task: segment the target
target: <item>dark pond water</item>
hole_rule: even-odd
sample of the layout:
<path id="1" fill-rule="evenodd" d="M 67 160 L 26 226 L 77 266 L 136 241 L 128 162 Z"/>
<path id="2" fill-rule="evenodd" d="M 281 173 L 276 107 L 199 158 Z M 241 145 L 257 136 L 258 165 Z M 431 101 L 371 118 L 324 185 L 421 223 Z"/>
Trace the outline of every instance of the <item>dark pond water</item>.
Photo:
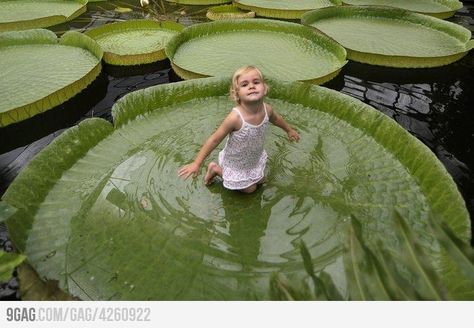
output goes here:
<path id="1" fill-rule="evenodd" d="M 337 77 L 325 86 L 357 98 L 371 105 L 393 119 L 429 147 L 446 167 L 460 189 L 472 219 L 474 212 L 474 112 L 471 107 L 474 102 L 474 51 L 456 63 L 436 69 L 393 69 L 349 62 Z M 127 93 L 154 85 L 175 82 L 180 80 L 172 70 L 168 61 L 162 61 L 154 64 L 125 68 L 104 65 L 102 73 L 91 86 L 67 102 L 54 109 L 23 122 L 0 129 L 0 195 L 2 195 L 21 169 L 41 150 L 66 129 L 87 118 L 98 117 L 111 120 L 110 110 L 115 101 Z M 135 1 L 123 2 L 113 1 L 89 5 L 88 12 L 72 22 L 54 27 L 54 31 L 59 33 L 72 29 L 82 31 L 92 27 L 119 20 L 145 17 L 149 14 L 136 7 L 133 12 L 121 14 L 114 10 L 117 6 L 130 7 Z M 154 15 L 165 15 L 186 25 L 207 21 L 205 17 L 206 6 L 182 6 L 166 4 L 166 13 L 156 8 Z M 474 31 L 474 4 L 470 1 L 450 20 Z M 13 277 L 9 282 L 0 285 L 0 299 L 14 300 L 19 298 L 17 278 Z M 0 247 L 7 252 L 13 250 L 5 225 L 0 225 Z"/>

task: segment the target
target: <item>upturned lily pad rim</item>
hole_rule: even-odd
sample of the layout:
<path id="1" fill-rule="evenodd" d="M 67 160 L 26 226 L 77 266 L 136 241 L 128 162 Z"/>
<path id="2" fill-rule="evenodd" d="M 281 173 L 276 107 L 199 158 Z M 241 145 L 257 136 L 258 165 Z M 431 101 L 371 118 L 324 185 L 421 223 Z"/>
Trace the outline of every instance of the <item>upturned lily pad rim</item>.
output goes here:
<path id="1" fill-rule="evenodd" d="M 252 5 L 240 2 L 239 0 L 236 0 L 232 2 L 240 8 L 246 10 L 254 12 L 259 16 L 271 18 L 290 19 L 300 19 L 303 14 L 307 12 L 316 9 L 313 7 L 299 10 L 291 9 L 283 9 L 285 8 L 280 9 L 268 8 L 257 5 L 259 4 Z M 342 4 L 342 0 L 329 0 L 334 6 L 338 6 Z"/>
<path id="2" fill-rule="evenodd" d="M 155 29 L 158 31 L 170 31 L 178 33 L 184 29 L 184 26 L 178 23 L 171 21 L 158 21 L 147 19 L 139 19 L 135 20 L 129 20 L 121 22 L 116 22 L 99 26 L 88 31 L 85 34 L 95 40 L 96 40 L 107 34 L 122 33 L 129 31 L 136 31 L 142 29 Z M 151 52 L 136 54 L 131 54 L 123 55 L 104 50 L 104 54 L 103 58 L 106 63 L 113 65 L 134 65 L 145 64 L 155 62 L 166 58 L 164 47 Z"/>
<path id="3" fill-rule="evenodd" d="M 242 10 L 234 4 L 229 5 L 225 5 L 210 7 L 206 13 L 206 17 L 211 20 L 218 20 L 248 18 L 255 18 L 255 12 Z"/>
<path id="4" fill-rule="evenodd" d="M 419 11 L 409 10 L 418 13 L 428 15 L 438 18 L 443 19 L 449 18 L 455 14 L 457 10 L 461 9 L 463 6 L 462 2 L 457 0 L 433 0 L 433 2 L 442 4 L 451 10 L 441 11 L 434 11 L 436 10 L 428 11 L 422 11 L 424 12 Z M 345 5 L 361 5 L 359 4 L 354 4 L 349 0 L 344 0 L 341 2 Z M 390 7 L 399 8 L 395 3 L 389 5 Z M 377 5 L 375 4 L 371 4 L 367 3 L 366 5 Z"/>
<path id="5" fill-rule="evenodd" d="M 75 12 L 68 16 L 60 15 L 53 15 L 46 17 L 42 17 L 34 19 L 3 23 L 0 22 L 0 32 L 7 31 L 24 30 L 42 28 L 57 25 L 74 19 L 78 17 L 82 14 L 86 12 L 88 0 L 69 0 L 77 2 L 81 5 Z M 3 2 L 10 1 L 7 0 Z"/>
<path id="6" fill-rule="evenodd" d="M 165 1 L 169 2 L 186 5 L 211 5 L 229 3 L 233 1 L 231 0 L 167 0 Z"/>
<path id="7" fill-rule="evenodd" d="M 321 20 L 334 17 L 350 17 L 355 16 L 372 17 L 403 20 L 407 22 L 423 25 L 428 28 L 437 30 L 459 40 L 466 45 L 465 51 L 460 53 L 454 53 L 448 56 L 428 57 L 386 55 L 367 51 L 367 53 L 352 49 L 342 44 L 347 51 L 349 59 L 365 63 L 384 66 L 395 67 L 415 68 L 424 67 L 437 67 L 449 64 L 465 56 L 467 52 L 474 48 L 474 40 L 471 39 L 471 32 L 467 29 L 459 25 L 433 17 L 408 11 L 408 10 L 383 6 L 341 6 L 337 7 L 330 7 L 318 9 L 305 13 L 300 20 L 302 24 L 313 28 L 324 34 L 324 32 L 319 30 L 311 24 Z"/>
<path id="8" fill-rule="evenodd" d="M 338 43 L 331 38 L 320 32 L 315 30 L 298 24 L 266 19 L 238 19 L 229 21 L 216 21 L 194 25 L 186 28 L 179 34 L 173 37 L 168 43 L 165 49 L 166 54 L 170 61 L 175 72 L 181 77 L 185 79 L 193 79 L 197 78 L 210 77 L 204 73 L 191 71 L 175 64 L 173 60 L 178 48 L 184 43 L 195 38 L 212 34 L 227 32 L 254 30 L 256 29 L 281 33 L 295 34 L 304 38 L 316 41 L 338 59 L 340 66 L 338 69 L 324 76 L 320 76 L 304 81 L 319 84 L 329 81 L 337 75 L 342 67 L 347 63 L 346 56 L 346 50 Z"/>
<path id="9" fill-rule="evenodd" d="M 21 121 L 52 108 L 62 103 L 71 98 L 92 83 L 99 74 L 101 70 L 101 61 L 103 52 L 95 41 L 81 33 L 74 31 L 68 31 L 59 38 L 52 31 L 44 29 L 33 29 L 33 30 L 5 32 L 0 34 L 0 47 L 16 45 L 41 44 L 56 44 L 82 48 L 90 52 L 97 58 L 98 62 L 86 75 L 80 78 L 73 83 L 62 88 L 34 102 L 10 110 L 6 112 L 0 113 L 0 127 Z"/>

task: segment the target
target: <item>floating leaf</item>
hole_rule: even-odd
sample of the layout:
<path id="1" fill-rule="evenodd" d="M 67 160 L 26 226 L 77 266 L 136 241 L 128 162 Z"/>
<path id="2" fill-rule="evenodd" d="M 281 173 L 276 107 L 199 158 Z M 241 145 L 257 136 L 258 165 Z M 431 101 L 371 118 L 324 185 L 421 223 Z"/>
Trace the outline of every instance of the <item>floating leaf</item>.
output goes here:
<path id="1" fill-rule="evenodd" d="M 315 9 L 338 5 L 341 5 L 341 0 L 300 0 L 296 1 L 292 0 L 237 0 L 233 3 L 240 8 L 254 12 L 259 16 L 287 19 L 299 19 L 304 13 Z"/>
<path id="2" fill-rule="evenodd" d="M 96 42 L 83 34 L 73 31 L 66 32 L 59 40 L 52 31 L 42 29 L 0 33 L 0 69 L 2 76 L 0 83 L 0 127 L 21 121 L 59 105 L 75 95 L 85 88 L 98 76 L 101 70 L 101 64 L 102 52 Z"/>
<path id="3" fill-rule="evenodd" d="M 179 4 L 188 5 L 213 5 L 220 4 L 229 3 L 232 1 L 226 0 L 166 0 L 166 1 L 175 3 Z"/>
<path id="4" fill-rule="evenodd" d="M 255 18 L 255 12 L 250 12 L 241 10 L 237 6 L 233 5 L 224 5 L 220 6 L 210 7 L 205 16 L 211 20 L 221 20 L 236 19 Z"/>
<path id="5" fill-rule="evenodd" d="M 172 63 L 174 70 L 182 77 L 187 79 L 210 76 L 228 76 L 241 66 L 251 64 L 258 66 L 264 74 L 273 76 L 280 79 L 293 81 L 298 80 L 322 83 L 329 80 L 335 76 L 346 62 L 344 49 L 331 39 L 308 28 L 298 24 L 262 19 L 245 20 L 219 21 L 195 25 L 187 28 L 180 34 L 174 37 L 167 45 L 166 52 Z"/>
<path id="6" fill-rule="evenodd" d="M 108 24 L 89 30 L 86 35 L 96 40 L 104 52 L 104 61 L 109 64 L 114 65 L 134 65 L 150 63 L 165 59 L 166 55 L 164 49 L 166 44 L 171 37 L 179 33 L 185 27 L 180 24 L 170 21 L 160 22 L 149 20 L 131 20 L 127 21 Z"/>
<path id="7" fill-rule="evenodd" d="M 0 31 L 22 30 L 45 27 L 60 24 L 73 19 L 77 17 L 86 11 L 87 0 L 0 0 Z"/>
<path id="8" fill-rule="evenodd" d="M 406 218 L 410 233 L 417 239 L 437 273 L 444 279 L 446 258 L 440 249 L 438 240 L 427 227 L 430 215 L 434 213 L 444 220 L 460 240 L 469 240 L 470 222 L 464 202 L 452 179 L 430 150 L 389 118 L 358 100 L 328 89 L 303 83 L 286 83 L 269 80 L 271 88 L 267 101 L 301 133 L 301 142 L 288 143 L 285 133 L 272 127 L 267 135 L 266 148 L 269 155 L 266 185 L 250 196 L 224 189 L 219 181 L 208 187 L 199 180 L 177 178 L 178 168 L 192 160 L 204 141 L 228 113 L 232 105 L 227 95 L 230 77 L 187 81 L 153 87 L 128 94 L 119 100 L 113 107 L 114 127 L 102 119 L 90 119 L 65 132 L 35 157 L 9 187 L 2 200 L 19 209 L 7 222 L 12 240 L 43 280 L 56 282 L 59 288 L 80 299 L 104 300 L 193 299 L 206 300 L 269 299 L 268 288 L 272 276 L 280 275 L 291 282 L 300 281 L 307 276 L 299 248 L 301 241 L 307 245 L 306 258 L 311 258 L 312 266 L 307 265 L 326 286 L 327 297 L 339 298 L 333 289 L 345 295 L 343 245 L 347 237 L 347 222 L 352 214 L 361 218 L 363 244 L 372 245 L 381 239 L 383 249 L 400 252 L 403 238 L 394 228 L 392 212 L 396 209 Z"/>
<path id="9" fill-rule="evenodd" d="M 354 5 L 368 5 L 389 6 L 408 10 L 419 13 L 426 14 L 443 19 L 453 16 L 457 10 L 461 9 L 463 5 L 461 1 L 455 0 L 399 0 L 395 1 L 391 0 L 343 0 L 343 4 Z"/>
<path id="10" fill-rule="evenodd" d="M 467 54 L 474 46 L 474 40 L 470 40 L 471 32 L 462 26 L 436 18 L 400 9 L 383 7 L 357 6 L 342 6 L 319 9 L 305 14 L 302 18 L 302 23 L 313 27 L 330 36 L 346 48 L 348 58 L 357 61 L 370 64 L 386 66 L 414 68 L 421 67 L 434 67 L 446 65 L 458 60 Z"/>

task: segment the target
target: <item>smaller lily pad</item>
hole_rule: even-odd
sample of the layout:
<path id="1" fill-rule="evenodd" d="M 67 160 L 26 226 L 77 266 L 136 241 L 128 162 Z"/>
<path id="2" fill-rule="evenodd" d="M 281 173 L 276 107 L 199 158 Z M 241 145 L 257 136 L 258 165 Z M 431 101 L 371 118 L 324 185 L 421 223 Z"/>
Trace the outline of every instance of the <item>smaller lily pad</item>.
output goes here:
<path id="1" fill-rule="evenodd" d="M 310 26 L 322 32 L 335 40 L 346 48 L 348 58 L 359 62 L 382 66 L 412 68 L 437 67 L 450 64 L 464 57 L 474 46 L 474 40 L 471 40 L 471 32 L 462 26 L 440 19 L 402 9 L 378 6 L 340 6 L 319 9 L 306 13 L 301 20 L 304 25 Z"/>
<path id="2" fill-rule="evenodd" d="M 165 1 L 169 2 L 186 5 L 212 5 L 229 3 L 232 1 L 228 0 L 167 0 Z"/>
<path id="3" fill-rule="evenodd" d="M 171 39 L 166 48 L 166 53 L 175 72 L 184 79 L 189 79 L 213 76 L 228 76 L 241 66 L 250 64 L 259 67 L 265 75 L 288 81 L 305 81 L 320 84 L 332 79 L 346 63 L 346 52 L 344 48 L 332 39 L 308 27 L 293 23 L 264 19 L 243 19 L 239 20 L 217 21 L 190 26 Z"/>
<path id="4" fill-rule="evenodd" d="M 240 8 L 246 10 L 254 11 L 259 16 L 272 18 L 291 19 L 300 19 L 304 13 L 315 9 L 331 6 L 341 5 L 341 0 L 300 0 L 296 1 L 292 0 L 237 0 L 233 3 Z"/>
<path id="5" fill-rule="evenodd" d="M 428 15 L 443 19 L 453 16 L 457 10 L 461 9 L 463 6 L 462 2 L 457 0 L 399 0 L 395 1 L 391 0 L 343 0 L 343 4 L 352 5 L 373 5 L 386 6 L 404 9 L 419 13 Z"/>
<path id="6" fill-rule="evenodd" d="M 108 24 L 89 30 L 85 34 L 96 40 L 104 52 L 104 61 L 109 64 L 114 65 L 137 65 L 150 63 L 165 59 L 166 55 L 164 49 L 168 41 L 185 27 L 172 21 L 159 22 L 150 20 L 130 20 L 128 21 Z"/>
<path id="7" fill-rule="evenodd" d="M 68 31 L 59 39 L 52 31 L 44 29 L 34 29 L 23 31 L 12 31 L 0 33 L 0 70 L 2 76 L 0 80 L 0 127 L 21 121 L 50 109 L 66 101 L 87 87 L 99 75 L 101 68 L 102 51 L 95 41 L 83 34 L 75 31 Z"/>
<path id="8" fill-rule="evenodd" d="M 211 20 L 219 20 L 238 19 L 255 18 L 255 12 L 245 11 L 241 9 L 234 5 L 223 5 L 221 6 L 210 7 L 206 13 L 206 17 Z"/>
<path id="9" fill-rule="evenodd" d="M 87 0 L 0 0 L 0 32 L 4 31 L 23 30 L 35 28 L 47 27 L 63 23 L 71 20 L 77 17 L 86 11 Z"/>

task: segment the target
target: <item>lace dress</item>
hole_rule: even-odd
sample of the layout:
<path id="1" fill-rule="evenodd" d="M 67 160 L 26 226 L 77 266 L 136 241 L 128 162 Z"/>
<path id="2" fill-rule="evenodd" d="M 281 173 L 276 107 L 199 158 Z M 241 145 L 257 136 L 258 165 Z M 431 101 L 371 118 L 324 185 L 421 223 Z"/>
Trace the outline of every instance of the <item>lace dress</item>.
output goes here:
<path id="1" fill-rule="evenodd" d="M 260 181 L 264 176 L 264 172 L 267 159 L 267 154 L 264 148 L 265 133 L 269 120 L 265 104 L 264 105 L 265 116 L 260 124 L 256 125 L 251 124 L 245 121 L 240 111 L 236 108 L 231 109 L 237 112 L 242 121 L 242 125 L 240 129 L 229 134 L 225 147 L 219 154 L 219 164 L 223 170 L 223 183 L 224 187 L 234 190 L 244 189 Z"/>

